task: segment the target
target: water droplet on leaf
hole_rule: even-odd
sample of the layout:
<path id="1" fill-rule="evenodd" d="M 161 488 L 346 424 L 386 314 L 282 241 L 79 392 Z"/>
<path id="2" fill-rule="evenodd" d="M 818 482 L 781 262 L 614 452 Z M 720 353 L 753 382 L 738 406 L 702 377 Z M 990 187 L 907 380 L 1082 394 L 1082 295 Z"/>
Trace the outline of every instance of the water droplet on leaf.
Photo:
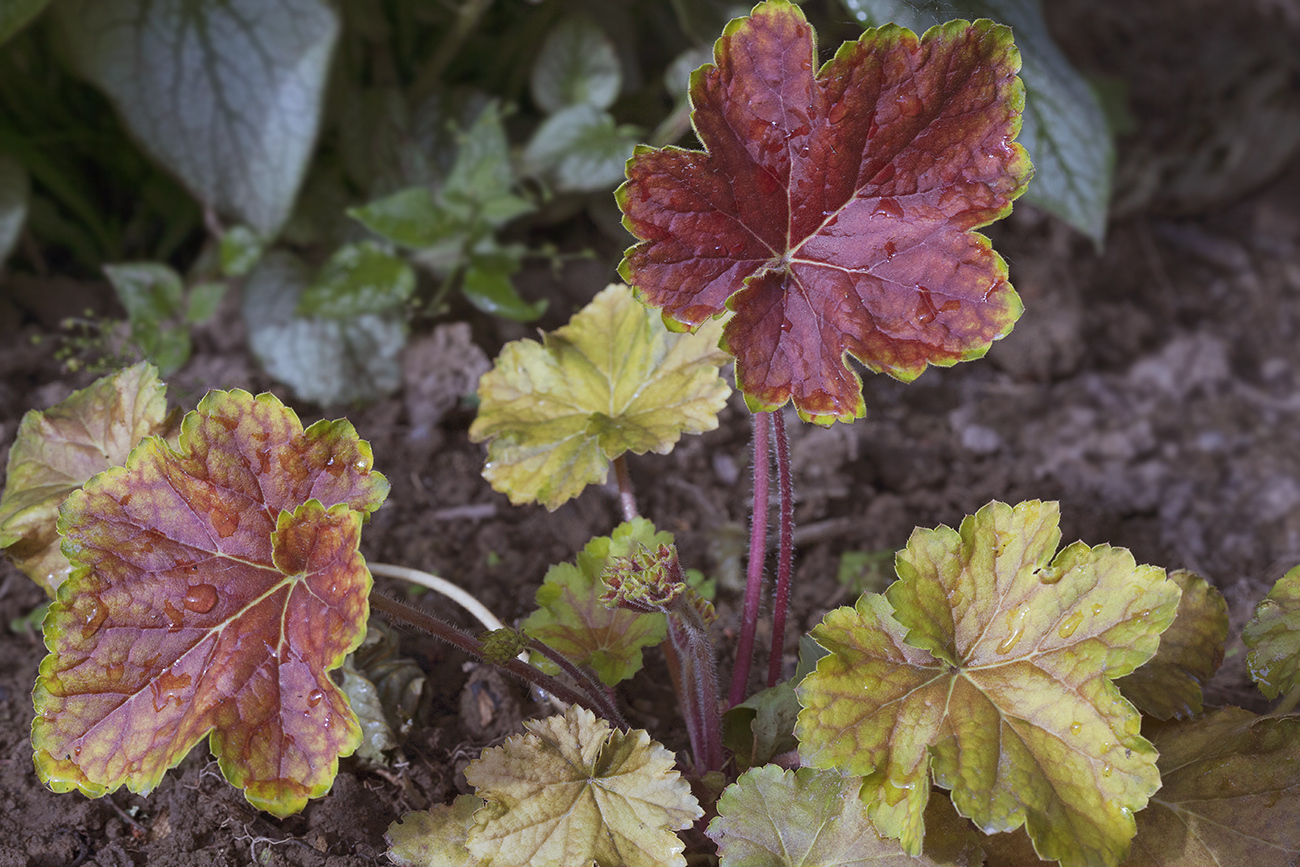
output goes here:
<path id="1" fill-rule="evenodd" d="M 215 607 L 218 597 L 216 589 L 210 584 L 203 583 L 190 587 L 187 592 L 184 599 L 184 606 L 189 610 L 201 614 L 207 613 Z"/>
<path id="2" fill-rule="evenodd" d="M 1102 612 L 1103 608 L 1102 603 L 1095 603 L 1092 607 L 1092 612 L 1094 616 L 1098 615 Z"/>
<path id="3" fill-rule="evenodd" d="M 174 698 L 179 706 L 181 700 L 179 693 L 190 685 L 192 679 L 189 674 L 172 674 L 169 668 L 163 670 L 150 684 L 154 705 L 156 712 L 162 712 Z"/>
<path id="4" fill-rule="evenodd" d="M 842 121 L 847 115 L 849 111 L 849 104 L 848 100 L 837 100 L 835 104 L 831 107 L 827 115 L 828 119 L 831 124 L 836 124 Z"/>
<path id="5" fill-rule="evenodd" d="M 239 528 L 239 517 L 237 513 L 228 512 L 218 508 L 209 513 L 209 518 L 219 537 L 224 539 L 230 537 Z"/>
<path id="6" fill-rule="evenodd" d="M 185 615 L 180 609 L 176 607 L 170 599 L 164 601 L 164 612 L 170 622 L 169 631 L 173 633 L 180 629 L 185 620 Z"/>
<path id="7" fill-rule="evenodd" d="M 1069 727 L 1070 734 L 1076 736 L 1081 732 L 1082 726 L 1081 722 L 1076 721 L 1071 723 Z"/>
<path id="8" fill-rule="evenodd" d="M 1076 611 L 1067 618 L 1060 626 L 1058 631 L 1061 638 L 1070 638 L 1084 619 L 1084 614 L 1080 611 Z"/>
<path id="9" fill-rule="evenodd" d="M 317 706 L 324 698 L 324 692 L 318 688 L 312 690 L 309 694 L 307 698 L 308 705 L 311 707 Z"/>
<path id="10" fill-rule="evenodd" d="M 101 627 L 109 615 L 108 609 L 97 596 L 91 600 L 89 609 L 85 613 L 81 634 L 84 639 L 90 639 Z"/>
<path id="11" fill-rule="evenodd" d="M 995 652 L 1001 656 L 1011 652 L 1022 638 L 1025 630 L 1025 620 L 1029 609 L 1019 607 L 1007 612 L 1006 619 L 1008 634 L 999 645 L 995 648 Z"/>

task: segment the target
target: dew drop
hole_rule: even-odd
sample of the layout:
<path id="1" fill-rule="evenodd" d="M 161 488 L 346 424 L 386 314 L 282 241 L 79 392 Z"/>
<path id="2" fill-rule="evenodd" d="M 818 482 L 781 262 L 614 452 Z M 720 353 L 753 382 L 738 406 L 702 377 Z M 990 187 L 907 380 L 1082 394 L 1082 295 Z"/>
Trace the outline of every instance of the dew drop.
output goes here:
<path id="1" fill-rule="evenodd" d="M 224 539 L 230 537 L 239 528 L 239 517 L 238 513 L 228 512 L 218 508 L 212 510 L 209 514 L 209 518 L 219 537 Z"/>
<path id="2" fill-rule="evenodd" d="M 922 104 L 919 98 L 914 94 L 900 94 L 895 97 L 895 102 L 902 114 L 908 117 L 916 117 L 922 112 Z"/>
<path id="3" fill-rule="evenodd" d="M 1022 638 L 1025 630 L 1025 620 L 1028 612 L 1027 608 L 1017 607 L 1007 612 L 1006 621 L 1008 634 L 999 645 L 995 648 L 995 652 L 1001 656 L 1011 652 Z"/>
<path id="4" fill-rule="evenodd" d="M 83 639 L 89 639 L 101 628 L 108 616 L 108 609 L 97 596 L 91 600 L 90 607 L 85 614 L 81 632 Z"/>
<path id="5" fill-rule="evenodd" d="M 904 217 L 904 210 L 895 198 L 889 197 L 883 197 L 878 202 L 873 212 L 873 216 L 878 215 L 886 216 L 900 219 Z"/>
<path id="6" fill-rule="evenodd" d="M 1111 776 L 1113 769 L 1112 765 L 1109 763 L 1104 763 L 1102 770 L 1102 776 L 1107 778 Z"/>
<path id="7" fill-rule="evenodd" d="M 831 124 L 837 124 L 843 120 L 849 112 L 849 105 L 847 100 L 838 100 L 830 109 L 828 113 L 828 119 Z"/>
<path id="8" fill-rule="evenodd" d="M 308 706 L 315 707 L 324 699 L 324 692 L 318 688 L 312 690 L 307 697 Z"/>
<path id="9" fill-rule="evenodd" d="M 909 791 L 913 789 L 914 785 L 912 782 L 889 779 L 884 783 L 884 795 L 886 803 L 890 806 L 895 806 L 907 798 Z"/>
<path id="10" fill-rule="evenodd" d="M 1050 566 L 1043 569 L 1037 574 L 1041 584 L 1053 585 L 1059 582 L 1066 572 L 1058 566 Z"/>
<path id="11" fill-rule="evenodd" d="M 892 260 L 896 254 L 896 245 L 891 241 L 887 241 L 883 246 L 884 255 L 887 262 Z"/>
<path id="12" fill-rule="evenodd" d="M 169 631 L 174 633 L 180 629 L 185 620 L 185 615 L 180 609 L 176 607 L 170 599 L 164 601 L 164 612 L 170 622 Z"/>
<path id="13" fill-rule="evenodd" d="M 1071 735 L 1076 736 L 1081 732 L 1082 728 L 1082 722 L 1075 721 L 1069 726 L 1069 730 Z"/>
<path id="14" fill-rule="evenodd" d="M 1095 603 L 1092 607 L 1092 612 L 1094 616 L 1098 615 L 1102 612 L 1103 608 L 1102 603 Z"/>
<path id="15" fill-rule="evenodd" d="M 212 585 L 204 583 L 190 587 L 184 598 L 184 606 L 190 611 L 201 614 L 207 613 L 215 607 L 218 597 L 217 591 Z"/>
<path id="16" fill-rule="evenodd" d="M 154 705 L 156 712 L 162 712 L 174 698 L 178 706 L 181 702 L 180 691 L 188 687 L 192 679 L 189 674 L 172 674 L 169 668 L 163 670 L 150 684 Z"/>
<path id="17" fill-rule="evenodd" d="M 1076 611 L 1067 618 L 1060 626 L 1058 631 L 1061 638 L 1070 638 L 1084 619 L 1084 614 L 1080 611 Z"/>
<path id="18" fill-rule="evenodd" d="M 927 288 L 918 286 L 919 297 L 914 313 L 914 318 L 922 325 L 927 325 L 933 322 L 937 317 L 938 312 L 935 307 L 930 292 Z"/>

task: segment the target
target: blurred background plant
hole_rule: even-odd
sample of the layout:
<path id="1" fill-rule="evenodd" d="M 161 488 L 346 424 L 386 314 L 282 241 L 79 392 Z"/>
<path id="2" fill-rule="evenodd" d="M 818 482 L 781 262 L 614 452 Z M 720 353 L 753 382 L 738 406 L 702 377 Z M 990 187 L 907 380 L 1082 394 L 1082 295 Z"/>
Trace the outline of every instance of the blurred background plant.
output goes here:
<path id="1" fill-rule="evenodd" d="M 266 371 L 305 402 L 351 403 L 394 391 L 401 383 L 401 351 L 413 329 L 481 313 L 526 323 L 543 315 L 547 300 L 521 291 L 517 278 L 526 264 L 555 269 L 570 258 L 609 254 L 608 276 L 628 238 L 612 198 L 635 142 L 692 145 L 686 91 L 691 70 L 710 59 L 712 40 L 729 18 L 748 13 L 749 4 L 710 0 L 538 0 L 466 0 L 444 3 L 398 0 L 0 0 L 0 279 L 0 304 L 23 316 L 39 292 L 26 277 L 94 280 L 89 309 L 63 310 L 62 354 L 67 364 L 107 367 L 145 356 L 167 375 L 185 365 L 192 352 L 191 327 L 237 305 L 223 299 L 236 288 L 249 347 Z M 1113 159 L 1112 135 L 1094 92 L 1050 42 L 1037 0 L 891 3 L 880 0 L 826 0 L 805 4 L 827 47 L 857 36 L 862 26 L 891 20 L 920 29 L 943 17 L 993 17 L 1015 26 L 1028 90 L 1024 140 L 1039 171 L 1027 198 L 1102 242 Z"/>

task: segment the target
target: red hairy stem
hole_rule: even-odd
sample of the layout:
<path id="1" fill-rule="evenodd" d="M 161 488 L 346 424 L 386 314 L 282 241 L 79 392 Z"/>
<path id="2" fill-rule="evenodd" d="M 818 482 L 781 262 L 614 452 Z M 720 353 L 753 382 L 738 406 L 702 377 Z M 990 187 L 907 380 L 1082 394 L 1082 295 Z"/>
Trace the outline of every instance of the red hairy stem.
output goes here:
<path id="1" fill-rule="evenodd" d="M 788 441 L 782 413 L 779 409 L 773 412 L 775 456 L 777 470 L 779 509 L 779 539 L 778 568 L 773 611 L 772 632 L 767 687 L 775 686 L 780 678 L 783 656 L 785 631 L 792 571 L 793 545 L 793 490 Z"/>
<path id="2" fill-rule="evenodd" d="M 624 522 L 630 522 L 639 515 L 625 454 L 612 459 L 615 471 L 619 492 Z"/>
<path id="3" fill-rule="evenodd" d="M 689 604 L 681 604 L 669 611 L 667 616 L 669 639 L 675 649 L 678 668 L 679 697 L 694 756 L 696 774 L 702 776 L 708 772 L 721 770 L 723 763 L 721 736 L 721 718 L 718 705 L 716 662 L 707 627 L 697 610 Z"/>
<path id="4" fill-rule="evenodd" d="M 729 694 L 729 705 L 734 706 L 744 700 L 751 666 L 761 596 L 766 546 L 770 465 L 769 444 L 770 412 L 752 413 L 753 429 L 752 463 L 754 472 L 750 546 L 748 555 L 747 580 L 741 631 Z"/>
<path id="5" fill-rule="evenodd" d="M 589 696 L 577 692 L 558 680 L 515 658 L 505 663 L 493 663 L 485 656 L 482 644 L 474 636 L 429 614 L 380 594 L 372 593 L 370 599 L 371 608 L 385 615 L 424 630 L 435 637 L 448 643 L 485 662 L 497 665 L 509 673 L 569 704 L 578 704 L 603 717 L 609 717 L 609 709 L 604 707 L 603 697 Z"/>
<path id="6" fill-rule="evenodd" d="M 617 708 L 613 691 L 597 680 L 589 673 L 575 665 L 556 650 L 543 642 L 533 639 L 528 643 L 528 649 L 536 651 L 555 664 L 595 699 L 602 699 L 606 709 L 599 714 L 619 729 L 626 730 L 630 727 Z"/>

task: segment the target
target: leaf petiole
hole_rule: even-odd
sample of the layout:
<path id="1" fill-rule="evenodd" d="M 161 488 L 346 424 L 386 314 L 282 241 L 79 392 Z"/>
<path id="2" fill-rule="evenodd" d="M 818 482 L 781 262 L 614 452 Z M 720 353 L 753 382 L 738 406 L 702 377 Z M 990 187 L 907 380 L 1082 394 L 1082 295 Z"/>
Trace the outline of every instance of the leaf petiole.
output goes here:
<path id="1" fill-rule="evenodd" d="M 744 699 L 751 667 L 763 578 L 763 570 L 766 552 L 767 517 L 769 501 L 770 452 L 769 443 L 770 418 L 768 413 L 756 412 L 752 414 L 753 428 L 752 466 L 754 479 L 753 488 L 750 546 L 748 558 L 746 590 L 742 618 L 742 624 L 728 700 L 729 706 L 735 706 Z"/>

